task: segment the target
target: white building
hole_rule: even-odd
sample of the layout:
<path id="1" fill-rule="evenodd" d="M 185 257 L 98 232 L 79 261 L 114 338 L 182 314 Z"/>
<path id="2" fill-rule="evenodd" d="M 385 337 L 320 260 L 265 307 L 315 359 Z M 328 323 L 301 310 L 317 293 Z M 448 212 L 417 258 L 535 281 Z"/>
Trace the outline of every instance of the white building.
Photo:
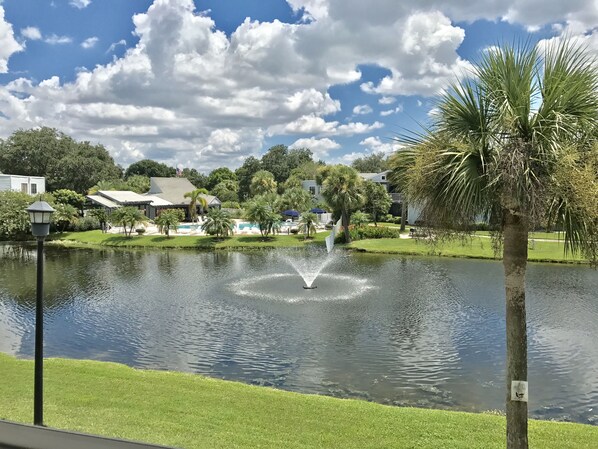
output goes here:
<path id="1" fill-rule="evenodd" d="M 31 195 L 35 195 L 45 193 L 45 178 L 43 177 L 5 174 L 0 174 L 0 191 L 8 191 L 6 190 L 19 191 Z"/>

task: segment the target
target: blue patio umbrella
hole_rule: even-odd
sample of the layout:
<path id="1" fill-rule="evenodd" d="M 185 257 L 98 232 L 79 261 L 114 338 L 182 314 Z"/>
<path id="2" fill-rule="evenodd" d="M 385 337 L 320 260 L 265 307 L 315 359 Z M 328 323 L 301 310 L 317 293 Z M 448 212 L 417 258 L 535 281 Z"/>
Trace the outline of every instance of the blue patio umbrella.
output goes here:
<path id="1" fill-rule="evenodd" d="M 326 211 L 320 208 L 314 208 L 310 210 L 310 212 L 318 214 L 322 214 L 327 212 Z"/>
<path id="2" fill-rule="evenodd" d="M 299 216 L 299 212 L 295 210 L 286 210 L 282 212 L 282 215 L 287 216 L 293 217 L 297 217 Z"/>

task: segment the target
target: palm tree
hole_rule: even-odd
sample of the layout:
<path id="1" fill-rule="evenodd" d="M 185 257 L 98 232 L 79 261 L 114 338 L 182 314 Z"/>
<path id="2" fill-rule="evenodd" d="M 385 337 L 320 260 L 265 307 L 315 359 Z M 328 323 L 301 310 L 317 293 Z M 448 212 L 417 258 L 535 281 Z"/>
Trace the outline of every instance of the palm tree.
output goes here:
<path id="1" fill-rule="evenodd" d="M 335 166 L 326 166 L 319 174 L 321 180 L 322 188 L 321 192 L 327 203 L 340 213 L 344 230 L 345 242 L 350 244 L 351 240 L 349 230 L 350 218 L 353 211 L 358 209 L 363 204 L 362 182 L 357 171 L 350 167 L 340 165 Z"/>
<path id="2" fill-rule="evenodd" d="M 318 218 L 317 214 L 310 212 L 306 212 L 301 215 L 299 222 L 299 227 L 304 234 L 306 234 L 306 238 L 310 238 L 310 232 L 316 233 L 316 223 L 318 223 Z"/>
<path id="3" fill-rule="evenodd" d="M 394 160 L 395 175 L 406 179 L 408 198 L 423 206 L 424 217 L 436 225 L 463 228 L 482 215 L 502 233 L 506 297 L 507 376 L 507 448 L 527 448 L 527 403 L 513 397 L 511 391 L 512 381 L 527 381 L 527 349 L 525 285 L 529 231 L 542 220 L 560 223 L 566 231 L 565 251 L 580 251 L 595 262 L 598 248 L 598 146 L 596 142 L 598 99 L 598 75 L 595 58 L 566 40 L 546 47 L 543 52 L 529 46 L 508 46 L 487 52 L 475 70 L 473 78 L 456 82 L 440 100 L 432 127 L 414 138 L 404 139 L 407 146 Z"/>
<path id="4" fill-rule="evenodd" d="M 52 220 L 55 224 L 58 231 L 62 233 L 68 226 L 76 222 L 79 215 L 76 208 L 69 204 L 63 204 L 59 203 L 54 205 L 55 211 L 52 217 Z"/>
<path id="5" fill-rule="evenodd" d="M 354 225 L 359 228 L 367 224 L 370 220 L 370 219 L 369 215 L 363 212 L 359 211 L 358 211 L 354 213 L 353 212 L 351 219 Z"/>
<path id="6" fill-rule="evenodd" d="M 110 222 L 115 225 L 119 225 L 123 227 L 123 231 L 126 236 L 130 236 L 136 225 L 147 222 L 148 220 L 143 211 L 135 207 L 129 206 L 125 207 L 121 207 L 114 210 L 109 217 Z"/>
<path id="7" fill-rule="evenodd" d="M 260 233 L 262 237 L 266 237 L 271 233 L 276 233 L 280 228 L 280 216 L 274 209 L 276 206 L 276 201 L 272 201 L 268 194 L 264 196 L 257 196 L 246 204 L 246 215 L 248 220 L 258 224 L 260 229 Z"/>
<path id="8" fill-rule="evenodd" d="M 189 209 L 190 217 L 192 222 L 195 222 L 197 218 L 197 205 L 199 204 L 202 212 L 208 208 L 208 203 L 205 197 L 201 196 L 207 194 L 207 190 L 202 188 L 198 188 L 190 192 L 185 193 L 184 196 L 186 198 L 190 198 Z"/>
<path id="9" fill-rule="evenodd" d="M 250 187 L 251 194 L 255 196 L 258 195 L 263 195 L 271 193 L 276 193 L 277 189 L 277 184 L 275 180 L 274 175 L 270 172 L 266 170 L 260 170 L 254 174 L 251 180 Z"/>
<path id="10" fill-rule="evenodd" d="M 171 230 L 175 231 L 177 230 L 181 220 L 184 219 L 184 214 L 183 210 L 179 209 L 168 209 L 163 211 L 162 211 L 158 217 L 156 217 L 154 221 L 157 226 L 160 233 L 164 233 L 168 237 Z"/>
<path id="11" fill-rule="evenodd" d="M 223 236 L 227 236 L 232 234 L 234 228 L 234 224 L 228 213 L 224 212 L 219 209 L 212 209 L 208 214 L 205 222 L 202 224 L 201 229 L 208 234 L 216 236 L 218 238 Z"/>

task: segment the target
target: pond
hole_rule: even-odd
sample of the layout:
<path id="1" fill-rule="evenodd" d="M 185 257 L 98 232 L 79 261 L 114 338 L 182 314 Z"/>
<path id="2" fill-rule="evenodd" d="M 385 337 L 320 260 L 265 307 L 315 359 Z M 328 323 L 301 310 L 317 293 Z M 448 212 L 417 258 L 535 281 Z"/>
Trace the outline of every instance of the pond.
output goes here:
<path id="1" fill-rule="evenodd" d="M 302 392 L 363 399 L 386 404 L 472 411 L 504 410 L 505 324 L 502 266 L 499 262 L 460 259 L 414 258 L 335 252 L 331 258 L 321 251 L 218 252 L 91 250 L 48 247 L 46 255 L 45 356 L 89 359 L 120 362 L 135 367 L 184 371 Z M 588 267 L 531 264 L 527 276 L 528 296 L 530 410 L 531 417 L 598 424 L 598 273 Z M 31 359 L 34 346 L 35 254 L 30 248 L 0 246 L 0 351 Z M 323 268 L 311 291 L 303 289 L 304 282 L 292 265 L 304 270 Z"/>

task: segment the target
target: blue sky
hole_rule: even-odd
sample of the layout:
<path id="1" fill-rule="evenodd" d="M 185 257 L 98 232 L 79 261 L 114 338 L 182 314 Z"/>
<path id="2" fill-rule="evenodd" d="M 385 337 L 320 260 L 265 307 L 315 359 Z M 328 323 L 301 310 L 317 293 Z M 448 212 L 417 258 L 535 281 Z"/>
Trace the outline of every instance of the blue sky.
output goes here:
<path id="1" fill-rule="evenodd" d="M 457 76 L 462 75 L 488 46 L 520 39 L 538 42 L 568 34 L 583 40 L 593 50 L 597 49 L 598 6 L 592 0 L 518 0 L 442 1 L 406 2 L 395 0 L 219 0 L 202 1 L 180 0 L 0 0 L 0 137 L 5 138 L 17 129 L 51 125 L 78 139 L 104 144 L 122 166 L 146 157 L 177 165 L 193 167 L 205 172 L 220 166 L 238 167 L 246 156 L 259 155 L 276 143 L 312 148 L 317 157 L 330 162 L 350 163 L 352 159 L 378 151 L 389 153 L 394 150 L 393 136 L 427 121 L 436 94 Z"/>

